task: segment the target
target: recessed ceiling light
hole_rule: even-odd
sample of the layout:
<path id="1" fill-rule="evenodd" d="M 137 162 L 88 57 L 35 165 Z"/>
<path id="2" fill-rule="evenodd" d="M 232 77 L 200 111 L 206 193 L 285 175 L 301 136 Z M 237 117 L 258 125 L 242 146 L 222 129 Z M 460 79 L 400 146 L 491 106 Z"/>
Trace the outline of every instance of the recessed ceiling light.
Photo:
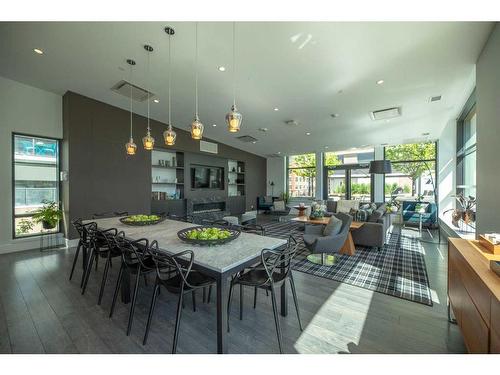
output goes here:
<path id="1" fill-rule="evenodd" d="M 275 111 L 279 111 L 279 108 L 275 107 L 274 110 Z"/>
<path id="2" fill-rule="evenodd" d="M 153 99 L 154 103 L 159 103 L 160 102 L 159 99 Z"/>
<path id="3" fill-rule="evenodd" d="M 383 84 L 384 82 L 384 80 L 380 79 L 382 80 L 378 80 L 376 83 L 379 85 Z"/>
<path id="4" fill-rule="evenodd" d="M 262 127 L 258 129 L 259 131 L 264 132 L 264 133 L 268 131 L 268 128 L 264 127 Z"/>
<path id="5" fill-rule="evenodd" d="M 44 54 L 44 51 L 38 48 L 35 48 L 32 50 L 36 53 L 40 55 Z"/>
<path id="6" fill-rule="evenodd" d="M 277 153 L 278 155 L 282 153 L 280 152 L 279 150 Z"/>
<path id="7" fill-rule="evenodd" d="M 304 133 L 307 135 L 305 136 L 309 136 L 312 134 L 309 132 Z"/>
<path id="8" fill-rule="evenodd" d="M 214 124 L 211 126 L 216 127 L 217 127 L 217 124 Z"/>
<path id="9" fill-rule="evenodd" d="M 223 66 L 218 66 L 218 70 L 221 72 L 223 72 L 227 69 Z"/>
<path id="10" fill-rule="evenodd" d="M 339 114 L 337 113 L 333 113 L 335 114 L 331 114 L 331 117 L 335 118 L 339 117 Z"/>
<path id="11" fill-rule="evenodd" d="M 256 144 L 258 142 L 256 141 L 252 141 L 252 144 Z"/>
<path id="12" fill-rule="evenodd" d="M 328 146 L 324 146 L 325 149 L 328 149 L 330 147 Z"/>

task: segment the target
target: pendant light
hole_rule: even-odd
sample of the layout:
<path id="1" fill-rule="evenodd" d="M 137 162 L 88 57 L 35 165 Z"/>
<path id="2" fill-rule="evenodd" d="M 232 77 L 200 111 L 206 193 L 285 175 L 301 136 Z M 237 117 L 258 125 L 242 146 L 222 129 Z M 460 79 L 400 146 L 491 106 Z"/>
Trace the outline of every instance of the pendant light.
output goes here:
<path id="1" fill-rule="evenodd" d="M 130 137 L 129 141 L 125 146 L 127 155 L 135 155 L 137 147 L 133 139 L 133 122 L 132 101 L 132 87 L 131 83 L 132 73 L 132 67 L 136 64 L 134 60 L 130 59 L 129 58 L 126 62 L 130 65 L 130 76 L 129 80 L 130 92 Z"/>
<path id="2" fill-rule="evenodd" d="M 225 118 L 228 128 L 229 132 L 239 132 L 242 120 L 242 114 L 238 112 L 236 105 L 236 99 L 235 101 L 236 93 L 236 69 L 235 46 L 235 22 L 233 22 L 233 104 L 229 113 L 227 113 Z"/>
<path id="3" fill-rule="evenodd" d="M 171 120 L 171 38 L 175 32 L 173 28 L 167 27 L 166 26 L 165 31 L 169 36 L 168 53 L 169 64 L 168 83 L 168 129 L 163 133 L 165 144 L 169 146 L 175 145 L 176 136 L 176 132 L 173 130 Z"/>
<path id="4" fill-rule="evenodd" d="M 150 131 L 150 74 L 150 55 L 154 48 L 149 45 L 144 45 L 144 49 L 148 52 L 147 65 L 147 79 L 148 83 L 147 104 L 147 135 L 142 138 L 143 146 L 145 150 L 149 151 L 153 150 L 155 139 L 151 136 Z"/>
<path id="5" fill-rule="evenodd" d="M 191 125 L 191 135 L 192 139 L 198 140 L 202 139 L 204 127 L 199 119 L 198 112 L 198 23 L 196 23 L 195 32 L 196 36 L 195 47 L 195 117 Z"/>

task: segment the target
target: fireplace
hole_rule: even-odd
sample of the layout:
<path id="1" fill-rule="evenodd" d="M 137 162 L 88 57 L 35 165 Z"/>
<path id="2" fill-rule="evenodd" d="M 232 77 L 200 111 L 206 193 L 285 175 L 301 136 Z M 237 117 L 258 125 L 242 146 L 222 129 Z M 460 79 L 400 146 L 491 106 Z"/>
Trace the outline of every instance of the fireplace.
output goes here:
<path id="1" fill-rule="evenodd" d="M 187 199 L 187 214 L 192 217 L 194 223 L 201 224 L 205 220 L 221 220 L 224 216 L 228 216 L 230 214 L 226 210 L 226 202 L 224 198 L 218 197 L 213 197 L 209 198 Z"/>

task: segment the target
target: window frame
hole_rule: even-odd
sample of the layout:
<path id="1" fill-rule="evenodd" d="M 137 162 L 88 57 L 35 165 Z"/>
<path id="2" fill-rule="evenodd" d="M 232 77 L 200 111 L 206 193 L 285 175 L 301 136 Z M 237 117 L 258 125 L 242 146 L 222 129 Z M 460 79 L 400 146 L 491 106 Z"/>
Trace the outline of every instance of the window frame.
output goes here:
<path id="1" fill-rule="evenodd" d="M 434 159 L 418 159 L 394 161 L 390 160 L 386 158 L 386 148 L 391 146 L 384 146 L 383 153 L 383 160 L 389 160 L 393 166 L 397 166 L 399 164 L 417 162 L 434 163 L 434 185 L 435 195 L 433 198 L 435 203 L 438 208 L 439 206 L 438 202 L 439 200 L 438 166 L 439 158 L 439 145 L 437 140 L 433 142 L 435 149 L 435 155 Z M 384 202 L 386 202 L 385 193 L 386 178 L 386 174 L 383 174 L 383 192 Z M 420 143 L 425 143 L 424 141 Z"/>
<path id="2" fill-rule="evenodd" d="M 317 173 L 314 177 L 315 181 L 314 182 L 314 188 L 313 195 L 311 196 L 295 197 L 290 194 L 290 185 L 289 181 L 290 177 L 290 170 L 301 169 L 312 169 L 316 171 L 318 159 L 316 158 L 317 154 L 315 153 L 308 152 L 302 154 L 288 155 L 285 157 L 286 167 L 286 192 L 290 199 L 300 199 L 298 198 L 307 199 L 314 199 L 316 195 Z M 314 166 L 298 167 L 290 167 L 290 157 L 301 155 L 306 155 L 309 154 L 315 154 L 315 162 Z M 300 176 L 295 175 L 297 179 Z"/>
<path id="3" fill-rule="evenodd" d="M 456 150 L 456 178 L 455 193 L 458 194 L 463 193 L 463 188 L 457 187 L 464 185 L 464 180 L 465 172 L 464 170 L 465 166 L 463 162 L 467 156 L 475 152 L 477 153 L 477 142 L 470 146 L 464 149 L 465 143 L 465 133 L 466 129 L 465 124 L 470 115 L 474 113 L 477 115 L 476 98 L 476 90 L 474 89 L 467 101 L 460 115 L 457 120 L 457 134 L 456 141 L 457 139 Z M 476 166 L 476 172 L 477 170 L 477 164 Z"/>
<path id="4" fill-rule="evenodd" d="M 12 200 L 11 205 L 11 215 L 12 237 L 13 240 L 17 240 L 27 238 L 31 238 L 56 234 L 62 232 L 62 227 L 60 223 L 58 225 L 58 230 L 53 232 L 28 234 L 20 236 L 16 234 L 16 226 L 15 219 L 21 217 L 30 217 L 33 215 L 15 215 L 15 203 L 16 195 L 15 182 L 16 184 L 15 175 L 15 142 L 16 136 L 23 137 L 38 138 L 57 142 L 56 167 L 56 175 L 57 179 L 56 181 L 58 201 L 61 202 L 61 195 L 62 189 L 60 176 L 61 160 L 61 139 L 52 137 L 16 132 L 12 132 L 11 137 L 11 148 L 10 152 L 11 160 L 11 196 Z"/>

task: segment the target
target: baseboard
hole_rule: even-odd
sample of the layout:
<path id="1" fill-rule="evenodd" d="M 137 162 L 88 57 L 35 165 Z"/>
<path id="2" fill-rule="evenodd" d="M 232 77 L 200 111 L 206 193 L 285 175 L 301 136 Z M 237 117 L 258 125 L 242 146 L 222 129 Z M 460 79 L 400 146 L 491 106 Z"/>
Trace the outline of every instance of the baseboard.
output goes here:
<path id="1" fill-rule="evenodd" d="M 40 236 L 34 236 L 34 237 L 14 239 L 9 242 L 0 245 L 0 254 L 5 254 L 22 251 L 34 250 L 40 248 Z M 62 246 L 62 248 L 71 247 L 71 246 L 68 246 L 68 243 L 72 244 L 74 240 L 69 241 L 63 237 L 62 233 L 56 234 L 56 242 Z M 76 246 L 78 240 L 76 240 L 76 243 L 72 246 Z"/>

